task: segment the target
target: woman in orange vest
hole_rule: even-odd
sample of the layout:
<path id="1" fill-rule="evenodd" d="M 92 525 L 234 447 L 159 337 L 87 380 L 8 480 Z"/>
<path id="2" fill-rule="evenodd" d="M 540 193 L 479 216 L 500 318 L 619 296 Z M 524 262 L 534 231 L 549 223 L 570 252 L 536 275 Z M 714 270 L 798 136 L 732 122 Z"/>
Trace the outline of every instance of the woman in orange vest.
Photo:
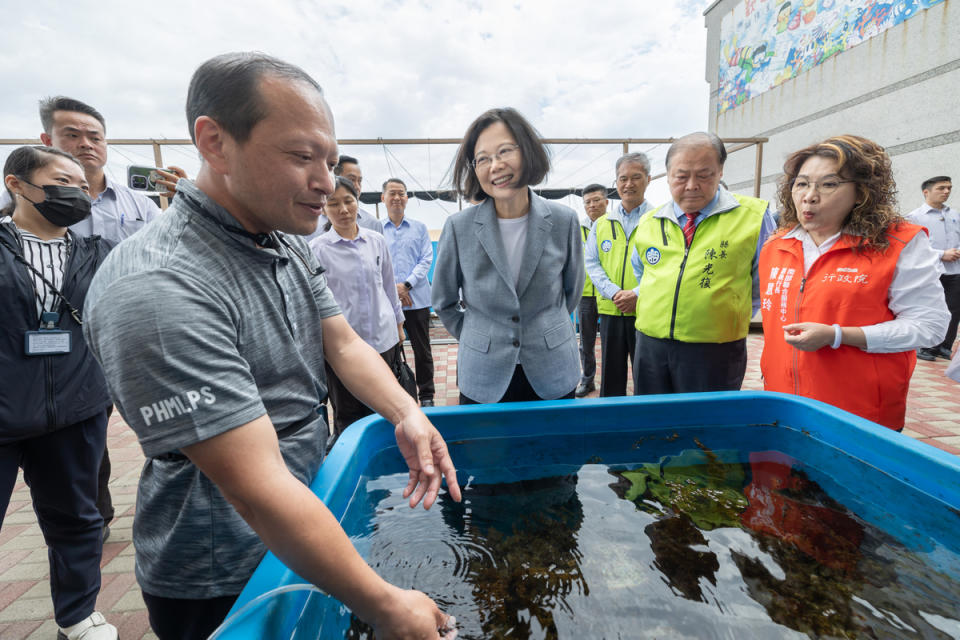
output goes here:
<path id="1" fill-rule="evenodd" d="M 936 344 L 945 335 L 949 317 L 938 275 L 938 259 L 923 228 L 906 222 L 897 212 L 890 158 L 882 147 L 867 139 L 844 134 L 793 153 L 786 161 L 779 193 L 783 208 L 779 231 L 767 242 L 760 255 L 761 305 L 765 343 L 760 365 L 766 390 L 797 394 L 825 402 L 899 431 L 904 427 L 907 390 L 916 361 L 915 348 Z"/>

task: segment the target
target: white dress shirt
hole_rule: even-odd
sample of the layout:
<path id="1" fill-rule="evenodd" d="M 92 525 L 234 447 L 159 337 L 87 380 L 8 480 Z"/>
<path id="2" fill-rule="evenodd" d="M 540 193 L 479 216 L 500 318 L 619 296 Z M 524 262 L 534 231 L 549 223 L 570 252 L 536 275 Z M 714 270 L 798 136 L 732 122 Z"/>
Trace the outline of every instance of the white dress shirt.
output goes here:
<path id="1" fill-rule="evenodd" d="M 861 327 L 865 334 L 867 345 L 864 351 L 872 353 L 894 353 L 938 344 L 944 337 L 950 317 L 936 266 L 940 259 L 940 254 L 931 248 L 929 240 L 925 233 L 919 233 L 901 250 L 888 292 L 888 306 L 896 317 L 892 320 Z M 820 256 L 829 250 L 841 236 L 839 232 L 817 246 L 807 232 L 798 225 L 783 237 L 802 240 L 805 275 Z"/>
<path id="2" fill-rule="evenodd" d="M 324 269 L 327 283 L 348 322 L 361 338 L 378 352 L 382 353 L 395 346 L 399 340 L 397 325 L 405 321 L 393 277 L 393 270 L 385 239 L 380 234 L 358 226 L 358 235 L 353 239 L 342 238 L 333 227 L 310 242 L 310 248 Z"/>
<path id="3" fill-rule="evenodd" d="M 950 275 L 960 274 L 960 260 L 949 262 L 943 262 L 942 257 L 945 250 L 950 249 L 960 249 L 960 214 L 945 204 L 942 209 L 937 209 L 925 203 L 905 216 L 911 222 L 928 228 L 930 245 L 939 253 L 941 259 L 940 264 L 943 273 Z"/>

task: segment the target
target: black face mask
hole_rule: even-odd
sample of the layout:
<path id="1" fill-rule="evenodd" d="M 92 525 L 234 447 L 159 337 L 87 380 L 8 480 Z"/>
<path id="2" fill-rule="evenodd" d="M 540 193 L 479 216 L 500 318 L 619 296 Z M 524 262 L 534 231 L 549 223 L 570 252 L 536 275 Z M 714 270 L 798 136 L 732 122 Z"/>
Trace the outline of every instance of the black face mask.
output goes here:
<path id="1" fill-rule="evenodd" d="M 87 218 L 91 212 L 92 201 L 86 193 L 78 187 L 59 185 L 47 185 L 39 186 L 24 180 L 27 184 L 44 190 L 45 200 L 39 202 L 35 202 L 24 196 L 47 221 L 58 227 L 68 227 Z"/>

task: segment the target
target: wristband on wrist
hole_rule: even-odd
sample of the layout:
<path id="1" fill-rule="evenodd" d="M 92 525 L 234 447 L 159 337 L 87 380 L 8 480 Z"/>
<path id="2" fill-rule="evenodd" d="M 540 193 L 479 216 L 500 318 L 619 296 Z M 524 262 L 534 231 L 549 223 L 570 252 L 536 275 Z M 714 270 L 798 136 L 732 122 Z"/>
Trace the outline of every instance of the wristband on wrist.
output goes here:
<path id="1" fill-rule="evenodd" d="M 834 332 L 834 340 L 830 347 L 833 349 L 838 349 L 842 344 L 842 330 L 839 324 L 833 324 Z"/>
<path id="2" fill-rule="evenodd" d="M 405 281 L 403 284 L 408 291 L 411 290 L 412 290 L 412 286 L 409 282 Z"/>

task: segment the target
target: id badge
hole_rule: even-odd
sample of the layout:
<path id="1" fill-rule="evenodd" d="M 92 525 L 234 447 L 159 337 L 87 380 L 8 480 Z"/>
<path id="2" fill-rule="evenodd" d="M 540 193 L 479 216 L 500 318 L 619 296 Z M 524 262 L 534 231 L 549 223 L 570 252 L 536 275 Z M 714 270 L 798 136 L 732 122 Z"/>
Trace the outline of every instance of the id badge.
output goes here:
<path id="1" fill-rule="evenodd" d="M 27 356 L 36 356 L 62 354 L 66 354 L 71 352 L 72 342 L 72 335 L 70 331 L 60 330 L 39 330 L 25 332 L 25 352 Z"/>

